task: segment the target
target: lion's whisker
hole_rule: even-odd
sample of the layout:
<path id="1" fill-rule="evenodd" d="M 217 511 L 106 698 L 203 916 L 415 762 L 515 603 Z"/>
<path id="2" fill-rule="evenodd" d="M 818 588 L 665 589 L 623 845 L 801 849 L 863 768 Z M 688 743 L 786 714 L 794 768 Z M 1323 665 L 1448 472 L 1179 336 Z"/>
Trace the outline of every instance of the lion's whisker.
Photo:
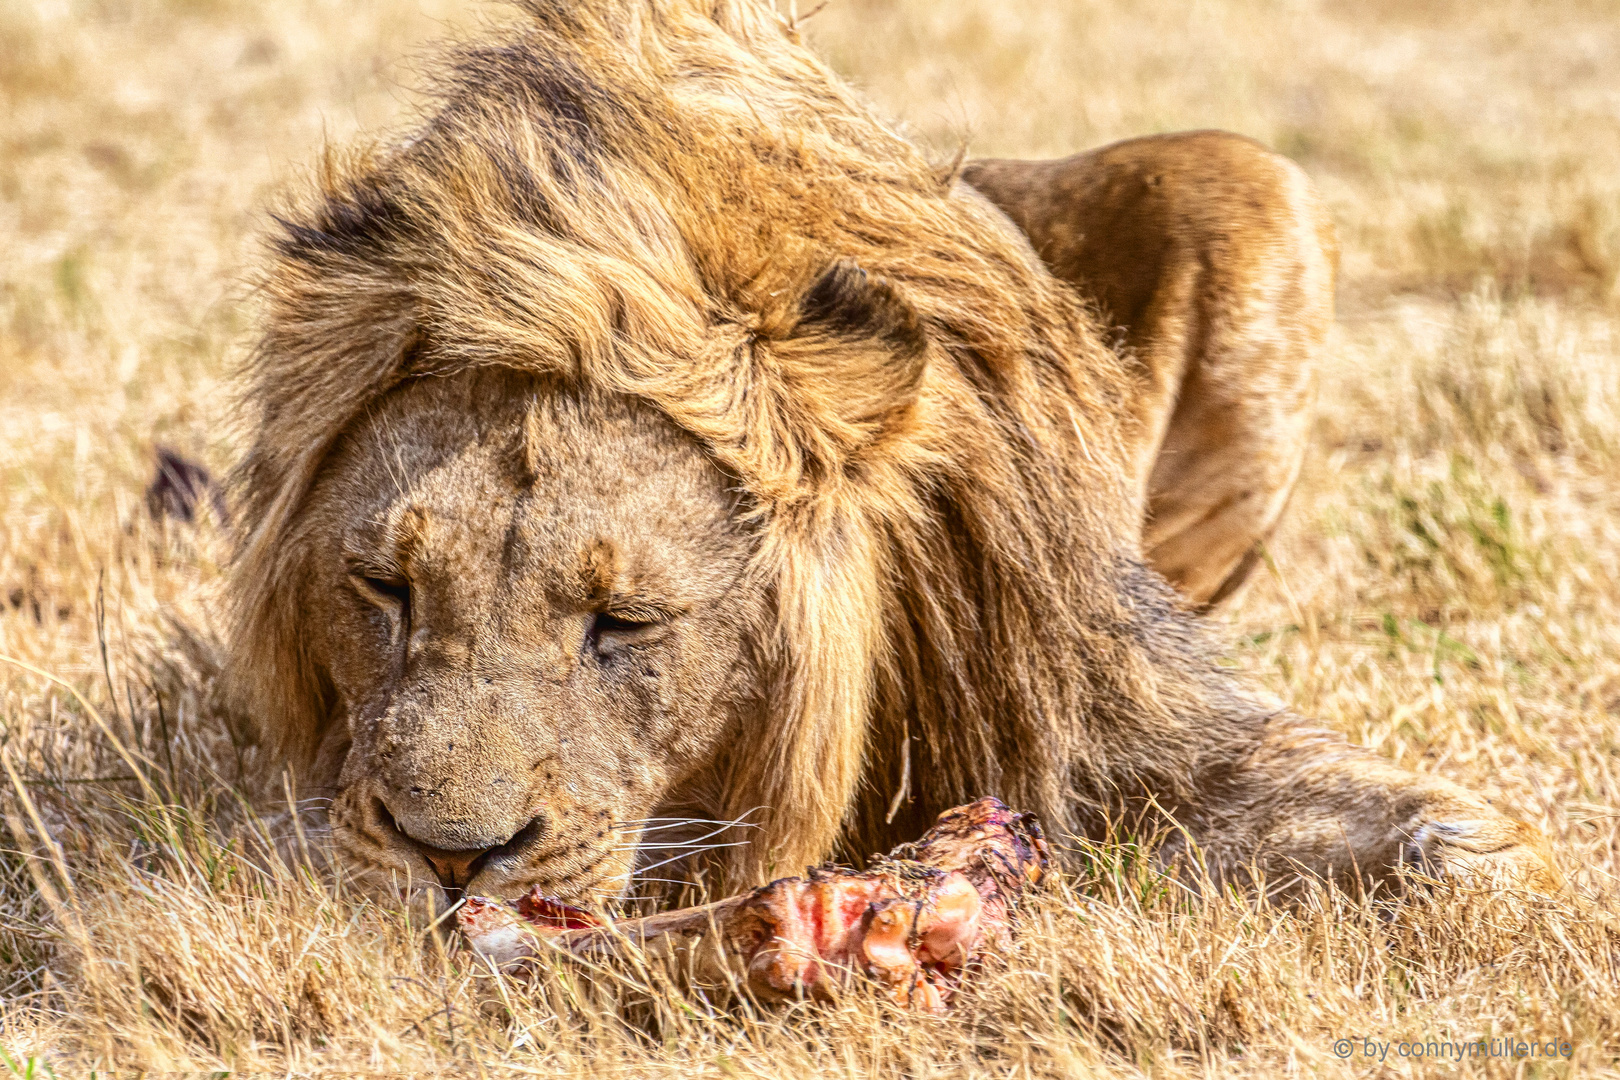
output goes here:
<path id="1" fill-rule="evenodd" d="M 635 850 L 653 850 L 657 848 L 664 850 L 673 850 L 678 847 L 741 847 L 746 844 L 753 844 L 753 840 L 725 840 L 716 844 L 706 844 L 701 840 L 659 840 L 650 844 L 620 844 L 613 848 L 617 852 L 635 852 Z"/>
<path id="2" fill-rule="evenodd" d="M 736 823 L 725 823 L 694 839 L 686 842 L 692 844 L 697 844 L 719 835 L 731 828 L 736 826 Z M 654 846 L 666 846 L 656 844 Z"/>
<path id="3" fill-rule="evenodd" d="M 645 823 L 656 822 L 691 823 L 717 824 L 722 822 L 716 819 L 703 819 L 680 817 L 651 817 L 640 819 L 626 819 L 612 823 L 615 827 Z"/>
<path id="4" fill-rule="evenodd" d="M 634 878 L 643 873 L 686 858 L 705 850 L 714 850 L 727 847 L 745 846 L 746 842 L 740 843 L 712 845 L 706 848 L 699 848 L 678 854 L 651 864 L 631 873 Z"/>
<path id="5" fill-rule="evenodd" d="M 709 850 L 750 845 L 751 841 L 735 841 L 723 843 L 706 844 L 698 843 L 663 843 L 640 845 L 622 845 L 610 849 L 616 851 L 656 850 L 665 851 L 686 849 L 695 850 Z"/>
<path id="6" fill-rule="evenodd" d="M 626 819 L 612 823 L 614 828 L 625 828 L 642 827 L 648 830 L 685 826 L 689 825 L 698 826 L 709 825 L 731 827 L 746 827 L 759 828 L 759 824 L 747 820 L 752 814 L 767 808 L 763 806 L 754 806 L 732 819 L 707 819 L 692 817 L 650 817 L 639 819 Z"/>
<path id="7" fill-rule="evenodd" d="M 723 828 L 760 828 L 759 824 L 738 819 L 733 821 L 718 821 L 707 819 L 657 818 L 645 820 L 649 822 L 664 822 L 664 824 L 644 824 L 636 822 L 614 822 L 612 828 L 623 831 L 635 829 L 645 832 L 651 832 L 689 826 L 719 826 Z"/>

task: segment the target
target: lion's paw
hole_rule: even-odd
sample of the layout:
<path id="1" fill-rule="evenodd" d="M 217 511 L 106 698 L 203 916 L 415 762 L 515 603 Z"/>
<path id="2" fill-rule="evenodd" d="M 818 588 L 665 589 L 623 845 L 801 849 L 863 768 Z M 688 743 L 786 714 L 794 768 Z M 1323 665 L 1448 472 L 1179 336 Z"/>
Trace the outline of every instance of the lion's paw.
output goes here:
<path id="1" fill-rule="evenodd" d="M 1423 873 L 1469 885 L 1516 890 L 1551 896 L 1563 889 L 1563 878 L 1552 859 L 1545 836 L 1535 827 L 1503 817 L 1493 816 L 1474 819 L 1428 821 L 1418 827 L 1402 847 L 1401 862 Z"/>

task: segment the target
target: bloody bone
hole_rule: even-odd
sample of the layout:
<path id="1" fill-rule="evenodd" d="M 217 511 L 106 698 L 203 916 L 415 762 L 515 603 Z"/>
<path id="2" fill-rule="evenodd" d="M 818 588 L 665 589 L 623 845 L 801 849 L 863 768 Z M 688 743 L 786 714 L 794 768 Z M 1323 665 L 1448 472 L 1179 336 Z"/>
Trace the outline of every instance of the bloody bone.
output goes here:
<path id="1" fill-rule="evenodd" d="M 495 967 L 511 975 L 532 970 L 547 953 L 604 960 L 636 950 L 680 961 L 697 981 L 746 987 L 762 999 L 781 999 L 803 994 L 821 996 L 858 974 L 871 978 L 895 1000 L 938 1012 L 945 1007 L 963 968 L 1005 935 L 1023 889 L 1040 881 L 1050 856 L 1034 815 L 1014 813 L 996 799 L 986 798 L 943 813 L 920 842 L 902 845 L 861 873 L 823 867 L 708 905 L 612 922 L 533 892 L 513 904 L 472 896 L 457 912 L 458 927 L 472 947 Z"/>

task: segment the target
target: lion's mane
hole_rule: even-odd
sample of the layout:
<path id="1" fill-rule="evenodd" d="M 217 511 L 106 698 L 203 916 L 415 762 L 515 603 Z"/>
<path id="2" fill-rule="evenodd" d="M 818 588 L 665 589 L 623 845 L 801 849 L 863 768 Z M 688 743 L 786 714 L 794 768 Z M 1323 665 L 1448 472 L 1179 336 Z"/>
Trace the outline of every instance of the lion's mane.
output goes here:
<path id="1" fill-rule="evenodd" d="M 846 850 L 875 851 L 938 808 L 992 792 L 1062 828 L 1089 831 L 1146 789 L 1167 804 L 1247 743 L 1254 715 L 1210 660 L 1197 628 L 1137 557 L 1121 440 L 1128 374 L 1095 333 L 1082 301 L 1052 277 L 1006 219 L 883 124 L 764 5 L 743 0 L 529 0 L 518 29 L 453 52 L 437 79 L 437 109 L 408 141 L 326 161 L 315 197 L 285 211 L 266 285 L 267 321 L 249 378 L 257 430 L 237 481 L 249 528 L 233 569 L 232 686 L 293 763 L 308 769 L 331 717 L 333 690 L 304 644 L 292 589 L 307 538 L 301 506 L 335 439 L 378 397 L 409 378 L 495 364 L 589 384 L 651 403 L 693 436 L 747 494 L 759 541 L 754 566 L 772 586 L 779 615 L 772 640 L 759 643 L 772 669 L 765 752 L 726 762 L 726 811 L 766 807 L 764 838 L 735 870 L 746 879 Z M 870 276 L 877 300 L 798 332 L 829 270 Z"/>

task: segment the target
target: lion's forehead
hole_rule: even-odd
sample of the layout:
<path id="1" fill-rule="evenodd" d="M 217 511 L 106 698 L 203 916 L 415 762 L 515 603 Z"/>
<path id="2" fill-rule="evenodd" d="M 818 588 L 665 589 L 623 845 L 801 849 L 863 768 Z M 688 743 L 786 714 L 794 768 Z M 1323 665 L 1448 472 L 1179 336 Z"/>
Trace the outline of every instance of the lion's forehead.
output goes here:
<path id="1" fill-rule="evenodd" d="M 695 443 L 653 410 L 504 373 L 474 372 L 405 388 L 370 418 L 339 466 L 361 512 L 352 516 L 346 544 L 397 560 L 422 586 L 440 581 L 463 609 L 510 603 L 527 591 L 579 602 L 613 588 L 657 591 L 673 602 L 697 601 L 737 575 L 739 552 L 733 538 L 736 501 L 725 478 Z"/>

